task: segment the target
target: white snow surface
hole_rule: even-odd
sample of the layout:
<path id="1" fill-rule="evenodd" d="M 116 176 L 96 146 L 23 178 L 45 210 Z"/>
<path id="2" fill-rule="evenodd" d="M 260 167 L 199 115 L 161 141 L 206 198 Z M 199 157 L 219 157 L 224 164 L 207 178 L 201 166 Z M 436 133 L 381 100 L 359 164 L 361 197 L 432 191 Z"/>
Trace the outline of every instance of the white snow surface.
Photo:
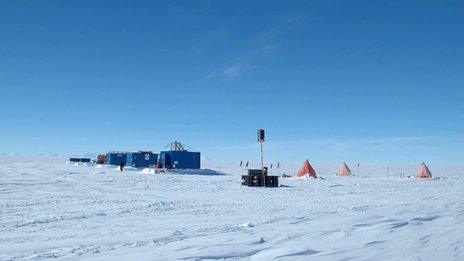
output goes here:
<path id="1" fill-rule="evenodd" d="M 460 166 L 429 166 L 435 178 L 428 180 L 400 178 L 399 172 L 405 172 L 405 166 L 373 166 L 351 167 L 354 177 L 335 177 L 338 165 L 313 165 L 321 179 L 281 179 L 279 188 L 250 188 L 240 186 L 240 176 L 246 172 L 234 163 L 216 163 L 206 162 L 204 167 L 217 170 L 185 171 L 174 173 L 157 173 L 147 170 L 118 171 L 113 167 L 100 167 L 90 164 L 77 165 L 65 163 L 67 159 L 60 157 L 1 155 L 0 163 L 0 260 L 60 259 L 75 260 L 204 260 L 218 259 L 273 260 L 464 260 L 464 168 Z M 286 164 L 280 171 L 273 170 L 274 174 L 282 173 L 293 174 L 300 164 Z"/>

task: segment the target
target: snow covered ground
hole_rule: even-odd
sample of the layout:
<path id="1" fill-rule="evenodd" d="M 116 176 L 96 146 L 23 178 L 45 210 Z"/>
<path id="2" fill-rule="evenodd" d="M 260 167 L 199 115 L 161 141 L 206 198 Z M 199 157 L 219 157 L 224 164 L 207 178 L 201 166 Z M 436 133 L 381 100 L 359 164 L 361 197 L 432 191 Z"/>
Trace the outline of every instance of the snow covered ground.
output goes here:
<path id="1" fill-rule="evenodd" d="M 223 175 L 212 171 L 175 174 L 143 174 L 139 171 L 116 172 L 115 168 L 67 165 L 62 157 L 32 157 L 2 155 L 0 159 L 0 260 L 59 258 L 63 259 L 120 260 L 168 260 L 235 259 L 268 260 L 464 260 L 464 166 L 429 166 L 437 180 L 419 180 L 400 178 L 400 173 L 408 169 L 402 166 L 368 166 L 352 167 L 354 177 L 338 177 L 334 175 L 339 166 L 313 164 L 321 179 L 280 179 L 281 188 L 250 188 L 240 186 L 240 177 L 245 171 L 230 164 L 208 162 L 206 167 L 219 170 Z M 284 165 L 282 171 L 293 174 L 298 165 Z"/>

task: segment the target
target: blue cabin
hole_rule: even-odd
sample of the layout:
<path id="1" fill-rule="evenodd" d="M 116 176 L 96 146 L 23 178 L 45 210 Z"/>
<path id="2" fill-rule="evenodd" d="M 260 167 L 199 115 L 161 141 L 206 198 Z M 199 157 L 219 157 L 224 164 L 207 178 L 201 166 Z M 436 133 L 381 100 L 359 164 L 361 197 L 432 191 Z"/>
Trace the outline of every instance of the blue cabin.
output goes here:
<path id="1" fill-rule="evenodd" d="M 108 152 L 107 155 L 107 164 L 110 165 L 120 165 L 122 162 L 125 166 L 126 165 L 127 159 L 127 152 L 116 152 L 112 151 L 114 152 Z"/>
<path id="2" fill-rule="evenodd" d="M 168 151 L 161 151 L 160 156 L 160 163 L 161 167 L 173 169 L 200 169 L 201 165 L 200 162 L 201 158 L 200 156 L 200 152 L 181 151 L 175 150 Z"/>
<path id="3" fill-rule="evenodd" d="M 158 154 L 154 154 L 153 152 L 149 151 L 139 151 L 137 152 L 133 152 L 127 153 L 127 157 L 126 164 L 133 167 L 140 168 L 144 168 L 156 165 L 156 164 L 158 160 Z"/>
<path id="4" fill-rule="evenodd" d="M 88 163 L 92 161 L 91 160 L 90 158 L 70 158 L 69 161 L 72 162 L 84 163 Z"/>

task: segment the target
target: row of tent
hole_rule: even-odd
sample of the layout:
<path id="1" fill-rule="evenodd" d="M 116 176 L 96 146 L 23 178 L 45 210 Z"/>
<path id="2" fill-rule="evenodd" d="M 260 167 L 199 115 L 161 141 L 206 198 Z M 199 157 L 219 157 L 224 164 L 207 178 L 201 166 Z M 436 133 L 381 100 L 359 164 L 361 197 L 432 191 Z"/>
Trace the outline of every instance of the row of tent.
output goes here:
<path id="1" fill-rule="evenodd" d="M 311 177 L 315 178 L 317 177 L 316 172 L 307 159 L 305 161 L 299 170 L 297 171 L 296 176 L 299 177 Z M 421 163 L 417 172 L 415 173 L 413 177 L 416 178 L 432 178 L 432 174 L 428 168 L 425 163 Z M 352 175 L 350 169 L 346 163 L 344 162 L 340 167 L 337 172 L 336 176 L 348 176 Z"/>

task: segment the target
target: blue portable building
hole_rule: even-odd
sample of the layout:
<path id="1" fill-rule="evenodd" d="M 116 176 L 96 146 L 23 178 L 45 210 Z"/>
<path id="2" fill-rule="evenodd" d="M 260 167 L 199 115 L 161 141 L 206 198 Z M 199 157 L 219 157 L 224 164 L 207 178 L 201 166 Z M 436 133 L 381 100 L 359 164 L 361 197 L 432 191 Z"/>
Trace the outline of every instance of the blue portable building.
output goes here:
<path id="1" fill-rule="evenodd" d="M 118 152 L 112 151 L 114 152 L 108 152 L 107 155 L 107 164 L 110 165 L 120 165 L 122 162 L 125 166 L 126 165 L 127 159 L 127 152 Z"/>
<path id="2" fill-rule="evenodd" d="M 70 158 L 69 161 L 72 162 L 86 163 L 91 162 L 91 159 L 89 158 Z"/>
<path id="3" fill-rule="evenodd" d="M 183 151 L 177 150 L 172 150 L 168 151 L 161 151 L 160 156 L 160 165 L 165 168 L 180 169 L 200 169 L 201 166 L 200 161 L 200 152 Z"/>
<path id="4" fill-rule="evenodd" d="M 156 165 L 156 164 L 158 160 L 158 154 L 154 154 L 153 152 L 149 151 L 140 151 L 136 152 L 133 152 L 127 153 L 127 158 L 126 162 L 128 166 L 132 166 L 138 168 L 148 167 Z"/>

